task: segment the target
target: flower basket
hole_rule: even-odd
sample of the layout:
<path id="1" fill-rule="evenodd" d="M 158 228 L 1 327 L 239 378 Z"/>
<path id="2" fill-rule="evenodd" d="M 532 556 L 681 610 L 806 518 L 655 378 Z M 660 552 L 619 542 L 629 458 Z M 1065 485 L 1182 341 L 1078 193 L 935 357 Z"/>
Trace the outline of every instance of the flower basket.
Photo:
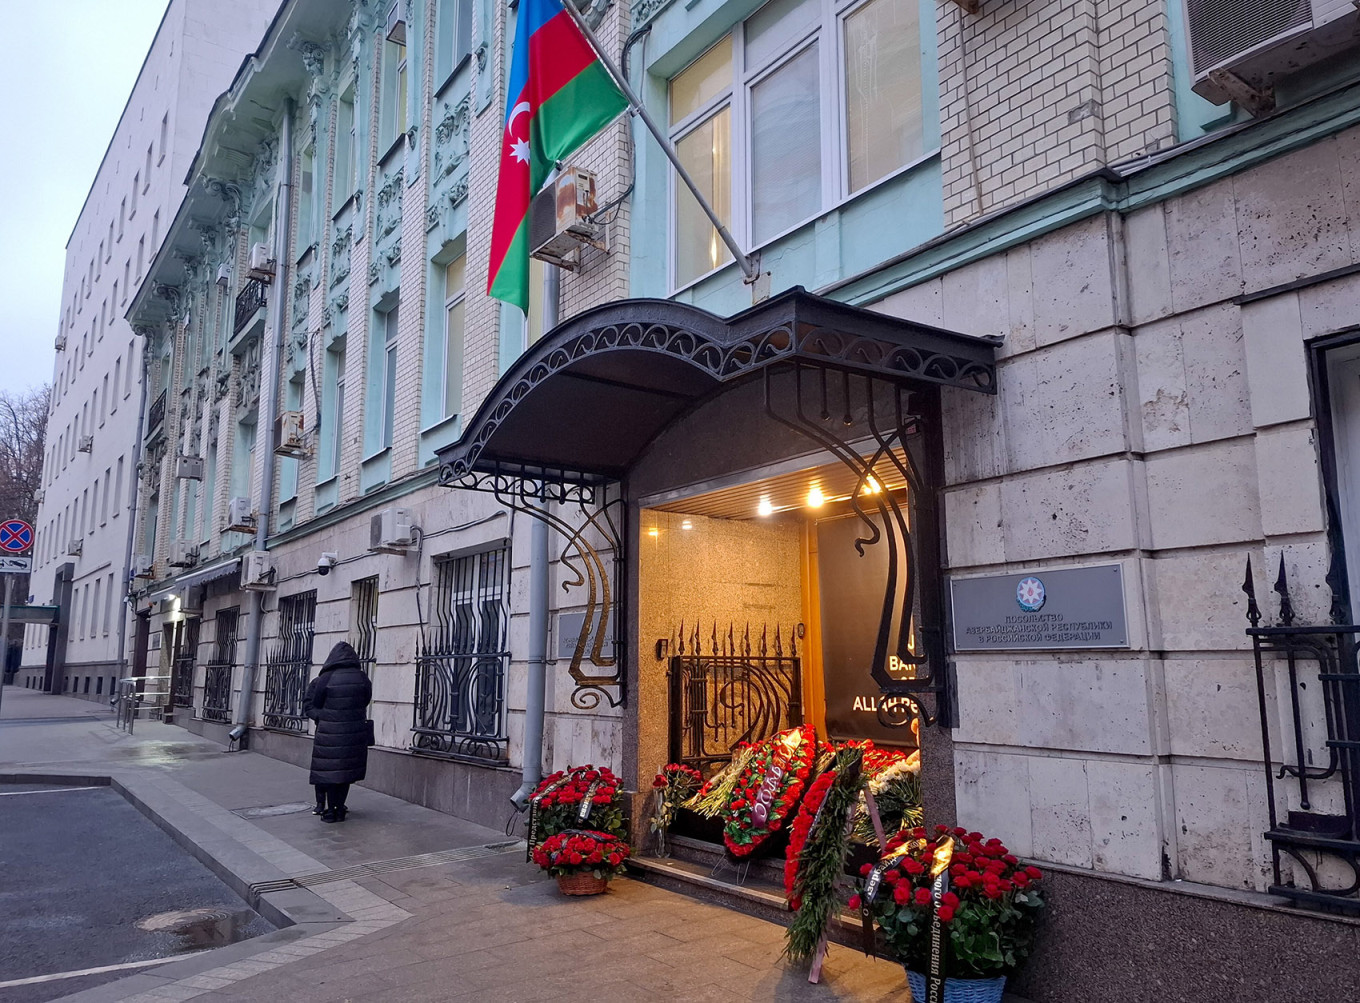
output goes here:
<path id="1" fill-rule="evenodd" d="M 961 979 L 949 977 L 945 978 L 944 1003 L 1000 1003 L 1003 997 L 1006 976 L 988 979 Z M 911 991 L 913 1003 L 927 1003 L 927 976 L 907 968 L 907 978 Z"/>
<path id="2" fill-rule="evenodd" d="M 586 896 L 604 893 L 608 886 L 608 880 L 603 877 L 597 877 L 592 871 L 578 871 L 573 873 L 559 874 L 556 879 L 559 890 L 562 894 L 570 896 Z"/>

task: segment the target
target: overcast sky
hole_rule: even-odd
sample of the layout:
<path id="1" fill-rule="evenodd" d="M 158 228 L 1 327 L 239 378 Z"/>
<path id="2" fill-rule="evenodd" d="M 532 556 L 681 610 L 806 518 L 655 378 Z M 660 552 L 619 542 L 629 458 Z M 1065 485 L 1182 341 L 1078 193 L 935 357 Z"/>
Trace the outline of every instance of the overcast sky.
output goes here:
<path id="1" fill-rule="evenodd" d="M 65 245 L 167 5 L 167 0 L 64 0 L 49 4 L 9 2 L 3 2 L 6 40 L 0 60 L 0 305 L 0 390 L 18 390 L 50 382 L 60 307 Z"/>

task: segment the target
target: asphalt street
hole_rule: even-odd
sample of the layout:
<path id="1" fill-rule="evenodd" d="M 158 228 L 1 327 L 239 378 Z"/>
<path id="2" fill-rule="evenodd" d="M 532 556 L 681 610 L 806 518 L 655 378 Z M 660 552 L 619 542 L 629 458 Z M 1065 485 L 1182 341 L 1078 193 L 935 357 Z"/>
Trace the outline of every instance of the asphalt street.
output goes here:
<path id="1" fill-rule="evenodd" d="M 170 957 L 259 935 L 273 929 L 222 882 L 110 787 L 63 788 L 49 784 L 0 785 L 0 1000 L 10 1003 L 38 1003 L 127 974 L 127 970 L 20 986 L 1 984 L 27 978 Z"/>

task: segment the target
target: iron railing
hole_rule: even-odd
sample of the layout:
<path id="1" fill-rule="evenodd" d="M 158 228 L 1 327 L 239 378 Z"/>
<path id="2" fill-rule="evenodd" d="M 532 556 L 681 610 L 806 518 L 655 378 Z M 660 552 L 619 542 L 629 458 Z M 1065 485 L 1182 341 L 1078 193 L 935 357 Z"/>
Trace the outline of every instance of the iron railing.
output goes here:
<path id="1" fill-rule="evenodd" d="M 412 748 L 417 751 L 500 762 L 507 758 L 508 742 L 504 720 L 505 677 L 509 660 L 507 592 L 509 559 L 508 547 L 435 562 L 432 638 L 427 646 L 423 640 L 417 656 Z"/>
<path id="2" fill-rule="evenodd" d="M 163 389 L 150 406 L 146 427 L 146 436 L 148 437 L 162 425 L 165 416 L 167 404 L 167 391 Z"/>
<path id="3" fill-rule="evenodd" d="M 238 294 L 235 301 L 233 335 L 239 334 L 249 322 L 256 312 L 264 307 L 266 302 L 266 284 L 260 280 L 251 278 L 247 281 Z"/>
<path id="4" fill-rule="evenodd" d="M 801 699 L 801 667 L 795 631 L 789 630 L 787 652 L 779 627 L 762 626 L 754 642 L 749 622 L 739 636 L 732 622 L 722 635 L 714 622 L 705 641 L 697 624 L 688 631 L 682 623 L 669 665 L 670 707 L 670 761 L 691 765 L 700 771 L 730 759 L 732 750 L 742 741 L 755 743 L 803 722 Z"/>
<path id="5" fill-rule="evenodd" d="M 199 619 L 188 619 L 181 622 L 176 629 L 175 642 L 172 666 L 172 706 L 191 707 L 193 702 L 193 688 L 200 623 Z"/>
<path id="6" fill-rule="evenodd" d="M 1265 834 L 1272 851 L 1273 881 L 1269 891 L 1301 902 L 1349 912 L 1360 911 L 1360 625 L 1338 623 L 1321 626 L 1296 625 L 1282 556 L 1274 589 L 1280 597 L 1279 625 L 1262 628 L 1249 559 L 1245 585 L 1256 673 L 1270 829 Z M 1282 762 L 1272 761 L 1272 742 L 1279 738 Z M 1277 794 L 1283 798 L 1284 821 L 1276 802 Z"/>
<path id="7" fill-rule="evenodd" d="M 236 606 L 218 610 L 214 622 L 215 637 L 213 655 L 205 667 L 205 678 L 200 717 L 207 721 L 226 722 L 230 720 L 230 702 L 239 610 Z"/>
<path id="8" fill-rule="evenodd" d="M 312 667 L 316 592 L 310 591 L 279 599 L 280 622 L 278 638 L 272 647 L 267 660 L 263 722 L 264 727 L 299 733 L 307 731 L 308 722 L 303 712 L 303 702 Z"/>
<path id="9" fill-rule="evenodd" d="M 376 575 L 352 582 L 351 604 L 353 620 L 352 624 L 351 643 L 358 654 L 363 670 L 371 676 L 376 660 L 377 615 L 379 592 L 379 580 Z"/>

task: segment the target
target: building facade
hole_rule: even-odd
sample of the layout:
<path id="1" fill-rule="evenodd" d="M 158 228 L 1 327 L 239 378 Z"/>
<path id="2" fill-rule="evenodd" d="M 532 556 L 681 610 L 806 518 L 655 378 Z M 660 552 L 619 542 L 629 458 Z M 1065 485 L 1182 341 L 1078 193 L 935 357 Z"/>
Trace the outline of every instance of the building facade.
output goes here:
<path id="1" fill-rule="evenodd" d="M 1054 870 L 1051 927 L 1021 986 L 1035 1000 L 1141 999 L 1150 980 L 1193 998 L 1270 999 L 1278 979 L 1328 992 L 1356 986 L 1354 924 L 1325 911 L 1355 909 L 1358 699 L 1351 634 L 1325 626 L 1350 622 L 1355 529 L 1350 390 L 1360 257 L 1355 180 L 1360 118 L 1354 13 L 1325 3 L 1211 38 L 1194 3 L 703 0 L 587 12 L 761 278 L 750 284 L 639 123 L 612 126 L 572 161 L 596 172 L 599 239 L 525 317 L 482 296 L 515 10 L 489 1 L 332 4 L 289 2 L 210 117 L 184 203 L 129 311 L 153 362 L 139 511 L 136 611 L 176 688 L 176 719 L 217 738 L 244 723 L 252 748 L 302 763 L 309 752 L 300 692 L 332 643 L 349 638 L 372 666 L 377 734 L 370 784 L 483 822 L 504 821 L 510 796 L 543 770 L 588 761 L 609 764 L 642 792 L 662 762 L 718 762 L 735 739 L 804 719 L 825 735 L 920 746 L 927 819 L 979 828 Z M 1117 582 L 1075 589 L 1105 603 L 1078 619 L 1060 583 Z M 1009 589 L 999 611 L 970 596 Z"/>
<path id="2" fill-rule="evenodd" d="M 124 642 L 128 572 L 126 549 L 138 457 L 136 443 L 142 392 L 142 345 L 124 318 L 129 301 L 145 278 L 183 195 L 183 179 L 209 106 L 273 14 L 273 4 L 257 0 L 233 6 L 230 16 L 203 0 L 175 0 L 169 3 L 68 241 L 44 465 L 31 586 L 34 601 L 59 605 L 63 612 L 58 626 L 27 625 L 18 686 L 107 700 L 117 676 L 127 674 Z"/>

